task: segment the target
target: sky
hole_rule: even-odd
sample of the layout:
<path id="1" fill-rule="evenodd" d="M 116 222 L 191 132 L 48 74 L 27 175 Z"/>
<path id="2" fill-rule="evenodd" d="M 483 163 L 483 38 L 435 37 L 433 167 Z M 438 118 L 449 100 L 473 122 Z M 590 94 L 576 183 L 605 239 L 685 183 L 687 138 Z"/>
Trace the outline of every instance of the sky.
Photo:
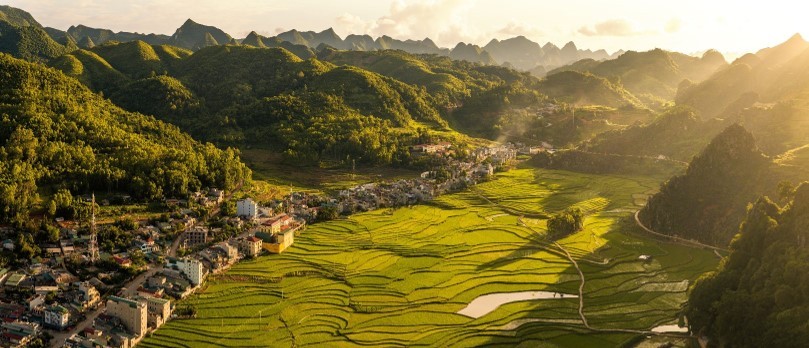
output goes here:
<path id="1" fill-rule="evenodd" d="M 735 56 L 778 44 L 796 33 L 809 34 L 809 21 L 799 2 L 782 0 L 759 1 L 737 0 L 502 0 L 222 0 L 4 0 L 8 5 L 29 11 L 43 25 L 65 30 L 72 25 L 82 24 L 92 27 L 132 32 L 171 34 L 188 18 L 203 24 L 216 26 L 237 38 L 244 38 L 251 30 L 269 36 L 290 29 L 321 31 L 330 27 L 343 37 L 349 34 L 387 35 L 399 39 L 422 39 L 429 36 L 441 47 L 454 47 L 459 41 L 483 46 L 493 38 L 502 39 L 522 35 L 541 44 L 550 42 L 560 46 L 573 40 L 579 48 L 618 50 L 646 50 L 657 48 L 693 53 L 714 49 Z"/>

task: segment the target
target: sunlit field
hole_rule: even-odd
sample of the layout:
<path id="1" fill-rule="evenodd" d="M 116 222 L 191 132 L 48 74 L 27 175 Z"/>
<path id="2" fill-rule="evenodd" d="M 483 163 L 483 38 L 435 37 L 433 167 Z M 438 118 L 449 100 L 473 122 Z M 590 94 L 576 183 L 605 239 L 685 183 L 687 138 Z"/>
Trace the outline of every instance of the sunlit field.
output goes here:
<path id="1" fill-rule="evenodd" d="M 581 278 L 563 251 L 571 253 L 587 279 L 583 291 L 584 315 L 592 328 L 648 330 L 660 324 L 676 323 L 689 283 L 718 264 L 713 253 L 649 239 L 635 231 L 630 218 L 644 195 L 654 191 L 659 181 L 648 178 L 587 175 L 561 171 L 518 169 L 503 174 L 466 192 L 443 196 L 430 204 L 358 214 L 347 219 L 314 225 L 297 237 L 294 247 L 282 255 L 267 256 L 238 264 L 226 274 L 210 279 L 203 291 L 177 305 L 196 308 L 197 318 L 175 319 L 143 341 L 143 347 L 302 346 L 472 346 L 476 345 L 529 346 L 617 346 L 638 336 L 632 333 L 598 333 L 585 328 L 578 313 L 579 300 L 574 297 L 529 300 L 507 303 L 477 318 L 456 314 L 480 295 L 541 290 L 577 296 Z M 575 205 L 587 212 L 584 230 L 558 241 L 563 250 L 544 239 L 547 215 Z M 642 253 L 654 256 L 647 264 L 637 259 Z"/>

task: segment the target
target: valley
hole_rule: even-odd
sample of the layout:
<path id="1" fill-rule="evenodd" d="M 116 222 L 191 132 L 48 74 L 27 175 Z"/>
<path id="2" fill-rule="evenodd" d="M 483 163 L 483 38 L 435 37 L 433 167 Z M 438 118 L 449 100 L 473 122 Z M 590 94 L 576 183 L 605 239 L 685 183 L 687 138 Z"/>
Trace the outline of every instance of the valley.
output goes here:
<path id="1" fill-rule="evenodd" d="M 676 323 L 688 287 L 702 272 L 714 268 L 718 261 L 712 251 L 681 246 L 652 238 L 633 225 L 632 214 L 638 207 L 634 195 L 647 195 L 656 189 L 658 178 L 590 175 L 526 167 L 499 174 L 496 179 L 479 185 L 470 191 L 442 196 L 425 205 L 373 211 L 313 226 L 300 234 L 292 251 L 238 264 L 225 275 L 213 276 L 203 290 L 177 305 L 195 307 L 196 318 L 176 319 L 141 343 L 146 347 L 186 346 L 190 347 L 283 345 L 288 346 L 357 346 L 404 345 L 459 346 L 531 344 L 541 342 L 574 345 L 620 345 L 635 338 L 636 334 L 608 331 L 613 329 L 648 331 L 661 324 Z M 580 320 L 576 296 L 508 302 L 474 318 L 462 314 L 465 306 L 486 295 L 532 291 L 577 295 L 581 278 L 564 253 L 569 252 L 581 268 L 587 282 L 583 289 L 583 310 L 589 325 L 605 332 L 590 330 Z M 523 218 L 513 213 L 545 214 L 576 205 L 587 212 L 584 231 L 552 243 L 545 239 L 545 219 Z M 652 255 L 650 262 L 638 261 L 640 255 Z M 511 208 L 506 213 L 500 206 Z"/>
<path id="2" fill-rule="evenodd" d="M 204 1 L 195 4 L 85 1 L 71 7 L 42 0 L 11 0 L 0 7 L 0 347 L 479 347 L 803 347 L 809 345 L 809 155 L 809 44 L 800 34 L 806 23 L 778 0 L 752 11 L 744 7 L 616 1 L 604 8 L 591 4 L 426 0 L 260 3 Z M 379 16 L 374 20 L 350 13 L 359 8 Z"/>

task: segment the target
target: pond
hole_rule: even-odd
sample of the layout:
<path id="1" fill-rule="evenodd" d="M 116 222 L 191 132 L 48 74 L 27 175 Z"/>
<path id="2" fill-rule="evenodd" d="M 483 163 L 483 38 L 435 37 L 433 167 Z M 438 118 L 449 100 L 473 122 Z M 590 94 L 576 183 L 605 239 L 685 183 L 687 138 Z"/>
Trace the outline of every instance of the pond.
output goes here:
<path id="1" fill-rule="evenodd" d="M 527 292 L 498 293 L 483 295 L 476 298 L 463 309 L 456 313 L 474 318 L 479 318 L 493 311 L 502 305 L 513 302 L 532 300 L 557 299 L 572 298 L 577 298 L 576 295 L 565 294 L 556 292 L 546 291 L 525 291 Z"/>

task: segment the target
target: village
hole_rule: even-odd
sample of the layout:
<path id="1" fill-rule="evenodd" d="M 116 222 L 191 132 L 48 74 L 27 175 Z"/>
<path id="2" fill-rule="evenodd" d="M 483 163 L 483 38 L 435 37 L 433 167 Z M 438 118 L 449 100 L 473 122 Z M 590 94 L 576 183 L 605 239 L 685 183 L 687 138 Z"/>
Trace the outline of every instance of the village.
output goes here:
<path id="1" fill-rule="evenodd" d="M 546 148 L 508 144 L 476 149 L 464 160 L 453 158 L 451 143 L 414 145 L 411 150 L 415 156 L 432 156 L 441 160 L 441 164 L 416 178 L 363 184 L 326 196 L 291 192 L 283 198 L 261 205 L 249 197 L 234 198 L 223 190 L 213 189 L 197 192 L 186 199 L 166 199 L 164 204 L 175 212 L 162 219 L 117 223 L 114 227 L 122 232 L 117 243 L 106 241 L 99 246 L 94 209 L 89 226 L 80 226 L 75 222 L 58 218 L 52 223 L 59 228 L 59 242 L 39 245 L 47 257 L 35 257 L 26 267 L 15 269 L 0 269 L 0 318 L 2 322 L 0 346 L 21 347 L 40 341 L 54 347 L 133 347 L 146 335 L 173 318 L 195 315 L 193 308 L 174 306 L 178 302 L 203 287 L 208 276 L 223 272 L 242 259 L 285 252 L 310 223 L 332 219 L 358 212 L 417 204 L 446 193 L 458 191 L 486 180 L 499 170 L 516 160 L 519 154 L 533 154 Z M 235 211 L 228 214 L 219 211 L 218 206 L 235 199 Z M 216 218 L 196 214 L 190 206 L 206 207 Z M 2 248 L 15 250 L 15 241 L 3 237 Z M 84 198 L 95 208 L 96 203 L 93 195 Z M 13 232 L 7 229 L 0 230 L 0 237 Z"/>

